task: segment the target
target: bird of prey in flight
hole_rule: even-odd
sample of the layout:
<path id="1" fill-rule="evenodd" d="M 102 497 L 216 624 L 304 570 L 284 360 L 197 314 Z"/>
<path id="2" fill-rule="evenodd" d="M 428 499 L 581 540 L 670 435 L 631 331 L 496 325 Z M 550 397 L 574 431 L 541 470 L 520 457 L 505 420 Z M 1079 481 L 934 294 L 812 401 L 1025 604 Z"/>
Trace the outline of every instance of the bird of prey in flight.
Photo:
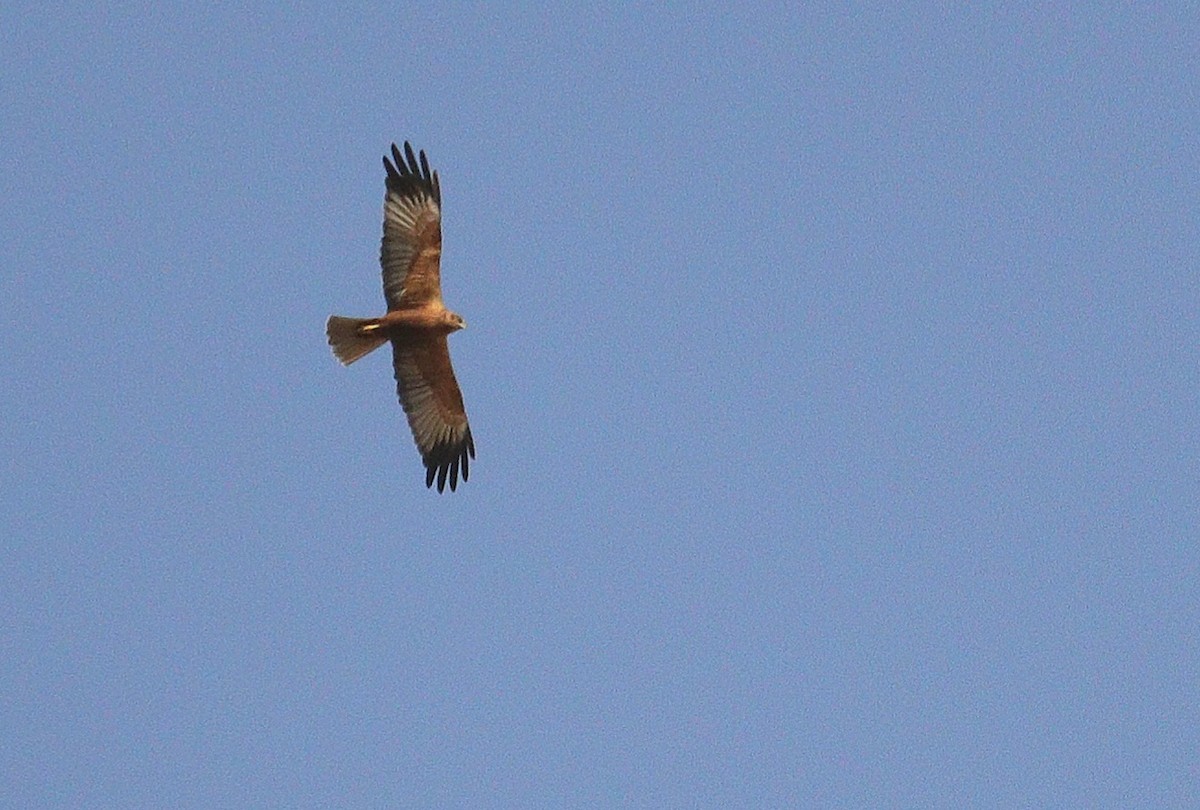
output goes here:
<path id="1" fill-rule="evenodd" d="M 438 172 L 431 172 L 423 150 L 416 157 L 410 144 L 405 142 L 403 156 L 394 143 L 391 148 L 391 161 L 385 155 L 386 187 L 381 257 L 383 288 L 387 311 L 382 317 L 365 319 L 330 316 L 326 328 L 328 341 L 337 359 L 346 366 L 390 340 L 399 398 L 426 469 L 426 486 L 431 487 L 436 477 L 438 492 L 443 492 L 447 481 L 454 492 L 460 473 L 464 483 L 469 477 L 469 459 L 475 458 L 475 449 L 461 394 L 451 364 L 446 336 L 466 326 L 464 319 L 444 306 L 440 288 L 441 202 Z"/>

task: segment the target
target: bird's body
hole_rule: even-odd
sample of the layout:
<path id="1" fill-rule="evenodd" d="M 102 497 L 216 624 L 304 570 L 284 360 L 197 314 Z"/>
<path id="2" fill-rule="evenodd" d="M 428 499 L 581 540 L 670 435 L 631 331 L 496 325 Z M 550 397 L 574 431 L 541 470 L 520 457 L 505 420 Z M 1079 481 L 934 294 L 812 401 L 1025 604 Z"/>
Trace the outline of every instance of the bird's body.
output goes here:
<path id="1" fill-rule="evenodd" d="M 463 318 L 444 307 L 440 288 L 441 227 L 440 186 L 436 172 L 431 173 L 423 150 L 418 161 L 408 142 L 403 156 L 393 143 L 392 162 L 383 158 L 387 174 L 381 259 L 387 313 L 377 318 L 330 317 L 325 331 L 336 358 L 346 366 L 388 341 L 392 343 L 394 368 L 398 394 L 426 468 L 427 487 L 436 479 L 440 493 L 448 482 L 454 492 L 460 475 L 465 482 L 475 450 L 461 395 L 449 358 L 447 335 L 466 326 Z"/>

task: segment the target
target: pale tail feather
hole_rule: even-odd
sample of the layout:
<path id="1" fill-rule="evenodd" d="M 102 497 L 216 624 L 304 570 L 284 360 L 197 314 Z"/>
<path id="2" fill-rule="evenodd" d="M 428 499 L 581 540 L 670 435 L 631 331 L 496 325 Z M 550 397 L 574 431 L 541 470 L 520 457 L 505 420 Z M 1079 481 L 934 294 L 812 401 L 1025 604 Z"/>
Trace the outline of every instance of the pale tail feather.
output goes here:
<path id="1" fill-rule="evenodd" d="M 362 319 L 331 316 L 327 322 L 327 337 L 334 354 L 343 365 L 348 365 L 367 354 L 386 342 L 386 338 L 376 332 L 364 332 L 363 328 L 378 324 L 378 319 Z"/>

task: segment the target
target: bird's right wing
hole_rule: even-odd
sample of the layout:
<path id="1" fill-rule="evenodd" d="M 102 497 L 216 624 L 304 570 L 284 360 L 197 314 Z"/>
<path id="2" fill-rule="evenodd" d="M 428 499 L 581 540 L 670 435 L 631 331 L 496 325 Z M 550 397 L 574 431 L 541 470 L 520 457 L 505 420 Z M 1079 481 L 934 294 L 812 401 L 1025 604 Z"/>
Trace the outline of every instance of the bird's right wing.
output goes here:
<path id="1" fill-rule="evenodd" d="M 441 300 L 440 277 L 441 233 L 440 189 L 437 173 L 431 172 L 424 151 L 418 159 L 407 141 L 403 157 L 394 143 L 391 148 L 392 162 L 385 156 L 383 160 L 387 174 L 381 259 L 384 292 L 388 310 L 419 307 L 429 302 Z"/>

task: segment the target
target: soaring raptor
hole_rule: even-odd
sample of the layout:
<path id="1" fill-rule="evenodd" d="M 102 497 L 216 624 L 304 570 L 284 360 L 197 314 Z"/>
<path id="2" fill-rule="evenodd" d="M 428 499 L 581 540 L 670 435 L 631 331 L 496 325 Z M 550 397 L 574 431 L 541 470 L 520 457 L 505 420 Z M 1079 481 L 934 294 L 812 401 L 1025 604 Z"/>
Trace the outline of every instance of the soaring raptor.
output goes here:
<path id="1" fill-rule="evenodd" d="M 467 326 L 463 318 L 445 307 L 440 290 L 441 202 L 438 174 L 430 171 L 424 150 L 416 157 L 410 144 L 405 142 L 403 156 L 393 143 L 390 160 L 385 155 L 386 188 L 381 256 L 383 287 L 388 312 L 381 317 L 364 319 L 330 316 L 326 328 L 328 341 L 337 359 L 346 366 L 390 340 L 399 398 L 426 469 L 427 488 L 436 480 L 438 491 L 443 492 L 447 481 L 454 492 L 461 472 L 462 481 L 468 480 L 469 460 L 475 458 L 475 449 L 461 394 L 451 364 L 446 336 Z"/>

